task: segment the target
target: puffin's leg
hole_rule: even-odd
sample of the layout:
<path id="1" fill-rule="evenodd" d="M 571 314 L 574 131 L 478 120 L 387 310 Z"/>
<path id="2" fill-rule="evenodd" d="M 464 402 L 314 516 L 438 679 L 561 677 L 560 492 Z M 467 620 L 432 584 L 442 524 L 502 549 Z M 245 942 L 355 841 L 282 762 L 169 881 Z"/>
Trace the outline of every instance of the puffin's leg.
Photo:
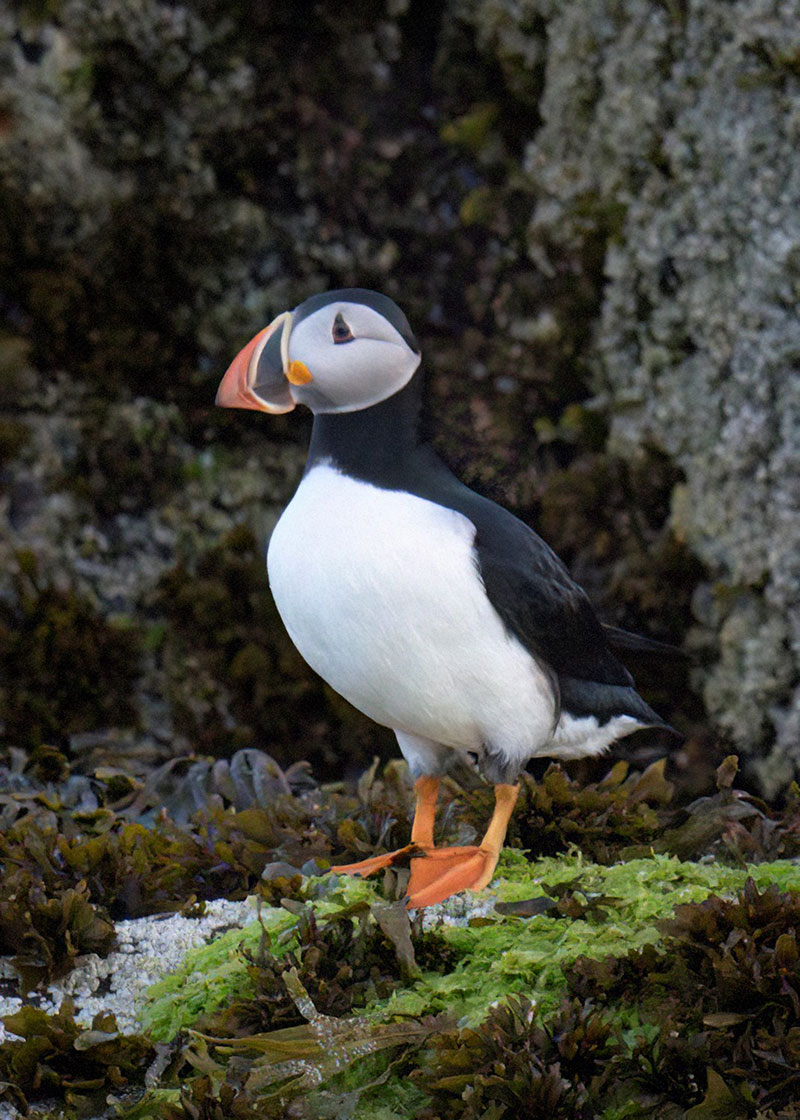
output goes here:
<path id="1" fill-rule="evenodd" d="M 508 825 L 520 792 L 520 784 L 499 784 L 495 786 L 495 808 L 489 825 L 479 849 L 486 855 L 486 865 L 483 873 L 471 889 L 476 890 L 484 889 L 490 883 L 505 841 Z"/>
<path id="2" fill-rule="evenodd" d="M 424 849 L 434 847 L 433 831 L 440 779 L 436 777 L 423 775 L 415 781 L 416 804 L 411 836 L 411 844 Z"/>
<path id="3" fill-rule="evenodd" d="M 440 780 L 436 777 L 422 776 L 415 781 L 415 792 L 416 804 L 410 844 L 395 851 L 368 858 L 360 862 L 332 867 L 331 872 L 368 876 L 389 866 L 406 855 L 433 847 L 433 827 Z"/>
<path id="4" fill-rule="evenodd" d="M 480 890 L 491 882 L 504 842 L 509 821 L 518 797 L 520 785 L 502 783 L 495 786 L 495 806 L 492 818 L 480 846 L 441 848 L 432 850 L 412 860 L 407 906 L 412 909 L 432 905 L 466 889 Z"/>

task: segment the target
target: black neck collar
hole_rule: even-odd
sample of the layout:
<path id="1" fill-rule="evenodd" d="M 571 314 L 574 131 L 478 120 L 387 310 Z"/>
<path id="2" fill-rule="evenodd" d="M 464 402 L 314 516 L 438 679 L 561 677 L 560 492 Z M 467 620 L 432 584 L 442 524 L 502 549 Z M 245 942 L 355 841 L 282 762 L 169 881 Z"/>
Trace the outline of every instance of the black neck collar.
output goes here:
<path id="1" fill-rule="evenodd" d="M 306 471 L 322 462 L 327 462 L 348 475 L 391 488 L 402 487 L 409 462 L 424 443 L 420 419 L 422 408 L 422 379 L 418 371 L 403 388 L 383 402 L 362 410 L 344 413 L 317 414 L 314 419 Z"/>

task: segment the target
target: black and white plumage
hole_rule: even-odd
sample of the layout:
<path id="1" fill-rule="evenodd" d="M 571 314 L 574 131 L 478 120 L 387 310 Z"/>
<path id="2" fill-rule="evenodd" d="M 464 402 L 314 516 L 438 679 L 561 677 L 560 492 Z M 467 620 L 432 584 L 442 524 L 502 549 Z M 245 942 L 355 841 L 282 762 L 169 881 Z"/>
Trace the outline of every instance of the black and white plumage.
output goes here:
<path id="1" fill-rule="evenodd" d="M 613 652 L 609 640 L 648 643 L 602 627 L 583 592 L 545 542 L 511 513 L 461 484 L 420 435 L 421 386 L 419 349 L 404 314 L 386 297 L 360 288 L 316 295 L 263 330 L 234 361 L 220 387 L 217 403 L 283 413 L 303 402 L 315 413 L 307 466 L 298 490 L 276 526 L 267 550 L 270 586 L 286 628 L 303 657 L 332 687 L 375 721 L 393 729 L 417 783 L 418 809 L 412 841 L 426 856 L 412 861 L 411 902 L 424 906 L 466 886 L 483 886 L 492 875 L 521 772 L 531 757 L 573 758 L 599 754 L 616 739 L 645 726 L 667 726 L 636 692 L 631 676 Z M 485 777 L 498 787 L 498 806 L 484 844 L 474 849 L 434 849 L 432 827 L 437 780 L 460 751 L 476 755 Z M 378 857 L 346 869 L 368 873 L 391 859 Z"/>

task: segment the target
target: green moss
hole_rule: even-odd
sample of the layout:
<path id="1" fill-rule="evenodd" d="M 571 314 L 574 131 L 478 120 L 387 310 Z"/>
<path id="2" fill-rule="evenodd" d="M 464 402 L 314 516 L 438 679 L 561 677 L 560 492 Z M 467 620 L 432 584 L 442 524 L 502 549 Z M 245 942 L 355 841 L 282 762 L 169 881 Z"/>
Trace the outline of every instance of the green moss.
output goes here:
<path id="1" fill-rule="evenodd" d="M 237 998 L 250 988 L 243 952 L 257 950 L 264 928 L 276 934 L 292 926 L 295 918 L 285 910 L 270 909 L 262 911 L 261 918 L 241 930 L 232 930 L 220 936 L 208 945 L 191 951 L 182 966 L 149 989 L 146 1004 L 141 1010 L 141 1018 L 148 1033 L 159 1042 L 174 1038 L 178 1031 L 192 1024 L 201 1016 L 206 1016 L 228 1001 Z M 279 951 L 284 952 L 288 949 L 285 944 Z"/>
<path id="2" fill-rule="evenodd" d="M 475 1022 L 481 1020 L 491 1002 L 501 994 L 524 992 L 544 1013 L 557 1007 L 564 992 L 563 969 L 582 956 L 617 956 L 662 940 L 656 925 L 680 903 L 700 900 L 717 891 L 734 891 L 745 884 L 745 870 L 685 863 L 669 856 L 604 867 L 586 863 L 579 857 L 537 860 L 532 865 L 509 853 L 496 886 L 499 898 L 509 901 L 546 894 L 546 887 L 577 879 L 581 895 L 599 898 L 604 914 L 568 922 L 544 915 L 532 919 L 502 918 L 487 926 L 455 927 L 443 931 L 443 937 L 457 950 L 462 962 L 446 977 L 426 975 L 413 990 L 396 995 L 387 1009 L 397 1011 L 437 1010 L 447 1007 Z M 763 886 L 775 881 L 800 889 L 800 871 L 794 863 L 765 864 L 752 869 Z"/>
<path id="3" fill-rule="evenodd" d="M 760 887 L 772 884 L 800 891 L 800 867 L 791 861 L 776 861 L 744 869 L 683 862 L 674 857 L 660 855 L 606 867 L 587 862 L 577 855 L 528 861 L 521 852 L 505 850 L 492 891 L 506 903 L 547 895 L 548 890 L 568 882 L 580 898 L 597 901 L 584 918 L 570 921 L 544 914 L 531 919 L 496 914 L 467 927 L 443 926 L 438 933 L 453 952 L 456 963 L 446 974 L 426 970 L 417 981 L 370 1005 L 369 1014 L 378 1020 L 405 1015 L 417 1016 L 445 1011 L 477 1024 L 497 997 L 517 992 L 532 998 L 542 1014 L 556 1009 L 565 991 L 564 969 L 582 957 L 621 957 L 644 946 L 663 942 L 657 925 L 682 904 L 700 901 L 715 893 L 731 893 L 742 888 L 749 873 Z M 257 922 L 244 931 L 231 931 L 206 948 L 190 952 L 183 967 L 151 989 L 141 1015 L 156 1038 L 166 1039 L 225 1001 L 248 991 L 247 968 L 238 946 L 254 949 L 262 933 Z M 341 877 L 333 892 L 324 900 L 310 904 L 321 920 L 342 906 L 366 902 L 380 905 L 381 896 L 373 882 Z M 297 919 L 282 909 L 264 908 L 261 920 L 270 932 L 286 933 L 297 927 Z M 281 954 L 297 946 L 291 936 L 278 943 Z"/>
<path id="4" fill-rule="evenodd" d="M 256 952 L 265 932 L 270 936 L 272 953 L 279 959 L 298 947 L 298 918 L 285 908 L 261 906 L 258 919 L 244 929 L 228 931 L 208 946 L 191 950 L 182 966 L 148 990 L 147 1003 L 139 1010 L 142 1020 L 155 1039 L 169 1040 L 180 1030 L 194 1023 L 199 1016 L 207 1017 L 224 1004 L 254 991 L 247 972 L 246 954 Z M 325 898 L 312 906 L 321 921 L 343 907 L 379 901 L 373 884 L 354 878 L 342 878 Z M 326 877 L 321 883 L 329 887 L 332 881 Z"/>
<path id="5" fill-rule="evenodd" d="M 416 978 L 406 976 L 389 998 L 372 1000 L 361 1019 L 328 1019 L 318 1014 L 301 985 L 306 1026 L 223 1040 L 204 1035 L 192 1061 L 230 1081 L 232 1058 L 250 1070 L 250 1095 L 230 1097 L 238 1109 L 264 1100 L 265 1116 L 314 1087 L 312 1115 L 334 1104 L 363 1120 L 396 1120 L 411 1116 L 467 1118 L 518 1116 L 521 1101 L 549 1103 L 553 1117 L 600 1116 L 640 1116 L 633 1104 L 645 1086 L 660 1099 L 698 1104 L 704 1092 L 680 1081 L 680 1062 L 685 1061 L 699 1085 L 705 1076 L 688 1036 L 680 1055 L 670 1041 L 671 1017 L 661 1025 L 655 1003 L 641 1002 L 638 993 L 650 984 L 653 1000 L 669 1001 L 663 988 L 677 937 L 687 940 L 686 960 L 704 976 L 709 998 L 693 1016 L 717 1013 L 714 992 L 723 992 L 710 965 L 703 974 L 702 953 L 721 960 L 727 931 L 746 928 L 768 949 L 772 926 L 781 932 L 800 894 L 778 895 L 781 888 L 800 893 L 800 867 L 786 860 L 745 869 L 690 863 L 660 855 L 607 867 L 587 862 L 577 854 L 528 862 L 521 853 L 505 852 L 493 891 L 511 907 L 520 900 L 567 894 L 583 916 L 571 919 L 546 913 L 530 919 L 495 912 L 464 927 L 442 926 L 436 934 L 454 955 L 441 973 L 426 969 Z M 247 998 L 254 950 L 267 931 L 276 958 L 295 953 L 304 918 L 274 907 L 262 911 L 262 923 L 224 935 L 212 946 L 191 952 L 183 968 L 151 990 L 142 1012 L 154 1036 L 168 1039 L 217 1006 Z M 324 897 L 308 902 L 323 932 L 327 920 L 385 905 L 373 883 L 346 878 L 310 882 L 328 890 Z M 401 1048 L 390 1057 L 379 1056 L 381 1032 L 396 1026 L 428 1023 L 433 1013 L 460 1020 L 457 1032 L 439 1023 L 418 1054 L 419 1034 L 390 1043 Z M 341 1037 L 348 1057 L 336 1071 L 311 1040 L 330 1030 L 328 1049 Z M 774 972 L 794 961 L 786 935 L 777 945 Z M 755 986 L 760 994 L 759 966 L 749 949 L 741 948 Z M 724 1019 L 718 1021 L 715 1063 L 724 1062 Z M 667 983 L 691 989 L 691 973 L 685 971 Z M 711 1071 L 704 1100 L 712 1103 L 718 1086 Z M 742 1098 L 730 1079 L 721 1082 L 734 1103 Z M 353 1039 L 374 1057 L 354 1060 Z M 275 1066 L 277 1056 L 294 1054 L 298 1060 Z M 298 973 L 292 968 L 286 978 L 293 992 Z M 292 1072 L 282 1091 L 271 1087 Z M 422 934 L 415 926 L 413 940 L 418 946 Z M 673 1079 L 667 1091 L 658 1078 Z M 728 971 L 729 985 L 741 971 Z"/>

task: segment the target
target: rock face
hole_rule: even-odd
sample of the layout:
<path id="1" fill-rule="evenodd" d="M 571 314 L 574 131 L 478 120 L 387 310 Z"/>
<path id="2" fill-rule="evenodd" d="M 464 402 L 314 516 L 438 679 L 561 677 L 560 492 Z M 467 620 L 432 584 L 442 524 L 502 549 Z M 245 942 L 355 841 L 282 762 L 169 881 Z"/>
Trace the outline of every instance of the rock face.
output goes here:
<path id="1" fill-rule="evenodd" d="M 743 752 L 770 751 L 756 766 L 768 792 L 786 783 L 800 762 L 800 315 L 800 4 L 760 0 L 729 4 L 652 5 L 633 1 L 621 5 L 598 2 L 538 7 L 548 18 L 547 78 L 541 102 L 543 125 L 526 152 L 525 166 L 542 193 L 532 216 L 531 237 L 538 244 L 544 232 L 559 245 L 582 237 L 587 211 L 617 212 L 619 225 L 605 252 L 605 286 L 593 360 L 596 387 L 611 417 L 610 449 L 631 458 L 649 443 L 665 451 L 686 477 L 673 491 L 672 526 L 705 566 L 709 577 L 694 592 L 698 641 L 714 645 L 714 662 L 699 678 L 711 718 Z"/>
<path id="2" fill-rule="evenodd" d="M 244 569 L 253 598 L 255 552 L 236 535 L 245 525 L 262 540 L 295 482 L 302 460 L 302 424 L 213 416 L 210 404 L 219 375 L 239 345 L 274 314 L 319 289 L 359 283 L 385 290 L 406 308 L 426 349 L 441 448 L 473 482 L 543 527 L 610 620 L 690 643 L 700 654 L 693 678 L 713 727 L 735 744 L 768 794 L 785 786 L 800 765 L 800 509 L 800 0 L 650 3 L 640 0 L 449 0 L 336 5 L 277 6 L 270 15 L 204 0 L 187 4 L 67 1 L 0 14 L 0 466 L 5 493 L 0 541 L 0 670 L 25 671 L 27 695 L 6 687 L 6 743 L 16 743 L 38 701 L 35 665 L 48 663 L 46 633 L 70 595 L 72 616 L 110 625 L 109 648 L 126 645 L 123 688 L 137 710 L 122 729 L 97 726 L 102 704 L 69 713 L 70 694 L 49 707 L 47 677 L 38 689 L 48 738 L 74 750 L 106 737 L 151 760 L 177 750 L 267 745 L 280 757 L 285 731 L 270 717 L 272 673 L 312 715 L 293 749 L 325 759 L 332 732 L 356 736 L 368 757 L 381 742 L 308 680 L 269 622 L 249 637 L 235 586 Z M 689 730 L 699 718 L 674 685 L 657 698 L 660 711 Z"/>
<path id="3" fill-rule="evenodd" d="M 612 438 L 620 444 L 654 437 L 685 472 L 687 484 L 674 494 L 673 525 L 708 568 L 710 579 L 694 597 L 698 621 L 717 636 L 720 656 L 702 684 L 709 713 L 737 744 L 775 744 L 758 768 L 767 791 L 783 785 L 800 763 L 800 346 L 800 5 L 739 3 L 716 9 L 695 5 L 662 99 L 662 111 L 672 117 L 660 140 L 666 167 L 649 170 L 628 213 L 624 250 L 609 253 L 610 284 L 600 335 L 600 361 L 615 400 Z M 639 300 L 645 305 L 633 330 L 629 310 Z"/>

